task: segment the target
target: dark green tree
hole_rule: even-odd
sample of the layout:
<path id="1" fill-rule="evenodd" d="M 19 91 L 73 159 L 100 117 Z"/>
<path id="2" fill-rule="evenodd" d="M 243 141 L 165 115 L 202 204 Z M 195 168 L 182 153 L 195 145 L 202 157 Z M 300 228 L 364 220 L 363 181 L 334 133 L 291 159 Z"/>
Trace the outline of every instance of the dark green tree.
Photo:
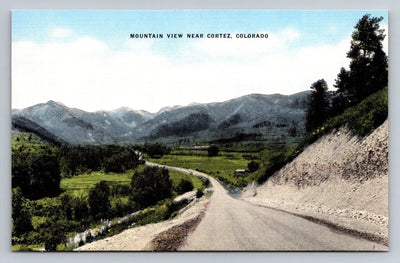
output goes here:
<path id="1" fill-rule="evenodd" d="M 31 177 L 31 188 L 30 190 L 31 194 L 31 198 L 36 199 L 41 198 L 45 196 L 57 196 L 60 192 L 60 184 L 61 178 L 59 165 L 57 156 L 53 153 L 49 152 L 47 154 L 40 155 L 33 159 L 31 163 L 31 167 L 33 171 Z"/>
<path id="2" fill-rule="evenodd" d="M 178 194 L 182 194 L 188 192 L 188 191 L 192 191 L 194 187 L 192 182 L 191 180 L 183 179 L 179 182 L 179 183 L 177 187 L 176 186 L 176 191 Z"/>
<path id="3" fill-rule="evenodd" d="M 258 170 L 259 168 L 259 163 L 255 161 L 250 161 L 252 162 L 249 162 L 247 166 L 250 173 L 252 173 Z"/>
<path id="4" fill-rule="evenodd" d="M 110 209 L 110 203 L 109 199 L 110 191 L 108 184 L 106 181 L 102 181 L 98 183 L 97 183 L 93 189 L 89 192 L 89 198 L 88 200 L 90 209 L 90 213 L 95 219 L 108 218 Z"/>
<path id="5" fill-rule="evenodd" d="M 200 189 L 199 188 L 196 192 L 196 198 L 201 198 L 204 194 L 204 192 Z"/>
<path id="6" fill-rule="evenodd" d="M 67 194 L 62 194 L 60 200 L 61 198 L 61 207 L 63 215 L 67 220 L 72 220 L 72 198 Z"/>
<path id="7" fill-rule="evenodd" d="M 87 219 L 89 216 L 89 208 L 87 198 L 86 198 L 83 196 L 78 196 L 72 199 L 72 206 L 74 217 L 75 220 L 79 221 L 83 219 Z"/>
<path id="8" fill-rule="evenodd" d="M 346 104 L 353 105 L 358 103 L 371 94 L 386 87 L 388 82 L 388 62 L 387 57 L 383 49 L 382 42 L 385 38 L 384 29 L 381 29 L 379 24 L 383 19 L 383 17 L 371 17 L 370 14 L 365 14 L 358 22 L 352 35 L 351 46 L 347 56 L 350 60 L 350 70 L 346 71 L 343 67 L 340 71 L 335 86 L 341 94 L 343 100 L 342 104 Z"/>
<path id="9" fill-rule="evenodd" d="M 208 156 L 211 157 L 217 156 L 219 152 L 219 148 L 215 145 L 211 145 L 208 149 Z"/>
<path id="10" fill-rule="evenodd" d="M 143 172 L 137 172 L 132 176 L 131 183 L 132 193 L 131 197 L 132 201 L 136 203 L 137 206 L 141 208 L 156 204 L 159 201 L 171 197 L 172 193 L 172 184 L 170 180 L 168 170 L 155 167 L 146 167 Z"/>
<path id="11" fill-rule="evenodd" d="M 322 125 L 326 120 L 328 116 L 329 112 L 328 88 L 325 80 L 321 79 L 313 83 L 310 88 L 312 89 L 308 99 L 307 111 L 306 120 L 306 131 L 310 132 L 315 129 Z"/>
<path id="12" fill-rule="evenodd" d="M 18 236 L 19 236 L 34 229 L 33 228 L 31 221 L 31 216 L 27 207 L 26 206 L 26 201 L 23 195 L 21 190 L 18 186 L 17 188 L 12 189 L 12 208 L 13 230 L 13 235 Z"/>
<path id="13" fill-rule="evenodd" d="M 66 221 L 58 220 L 55 219 L 57 218 L 50 218 L 46 223 L 48 226 L 46 230 L 45 241 L 45 250 L 48 251 L 57 251 L 57 245 L 66 242 L 66 235 L 68 231 L 67 225 Z"/>
<path id="14" fill-rule="evenodd" d="M 60 192 L 60 184 L 61 178 L 57 152 L 52 148 L 48 146 L 43 146 L 40 148 L 34 148 L 22 151 L 12 149 L 12 188 L 20 187 L 24 197 L 31 199 L 37 199 L 48 196 L 57 196 Z"/>
<path id="15" fill-rule="evenodd" d="M 146 143 L 144 146 L 144 152 L 148 154 L 151 158 L 155 158 L 156 157 L 161 158 L 162 156 L 170 153 L 171 149 L 162 144 L 158 143 L 150 144 Z"/>
<path id="16" fill-rule="evenodd" d="M 12 150 L 12 188 L 16 188 L 16 187 L 20 188 L 21 192 L 26 194 L 30 193 L 30 170 L 28 161 L 30 157 L 30 155 L 27 151 L 22 148 L 24 147 L 20 147 L 19 150 Z"/>

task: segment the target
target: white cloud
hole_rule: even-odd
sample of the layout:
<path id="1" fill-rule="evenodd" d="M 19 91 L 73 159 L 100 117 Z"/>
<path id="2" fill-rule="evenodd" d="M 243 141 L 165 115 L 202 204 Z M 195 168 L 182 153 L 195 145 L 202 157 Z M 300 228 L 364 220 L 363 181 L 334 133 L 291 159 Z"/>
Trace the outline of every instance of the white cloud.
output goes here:
<path id="1" fill-rule="evenodd" d="M 199 41 L 195 44 L 195 47 L 206 54 L 217 57 L 219 56 L 240 57 L 245 57 L 263 54 L 270 52 L 278 52 L 283 49 L 292 41 L 300 38 L 300 33 L 296 29 L 288 28 L 280 32 L 273 33 L 263 32 L 256 32 L 259 34 L 268 34 L 268 38 L 236 38 L 237 33 L 233 33 L 231 39 L 226 39 L 206 38 Z"/>
<path id="2" fill-rule="evenodd" d="M 73 30 L 69 28 L 64 28 L 56 27 L 51 30 L 51 36 L 55 37 L 56 38 L 64 38 L 69 36 L 73 34 Z"/>
<path id="3" fill-rule="evenodd" d="M 308 47 L 290 52 L 287 48 L 288 41 L 301 37 L 296 31 L 287 30 L 281 32 L 281 38 L 265 40 L 272 46 L 265 45 L 265 42 L 247 42 L 240 40 L 233 40 L 232 46 L 223 45 L 224 41 L 216 42 L 202 40 L 193 44 L 194 51 L 198 56 L 205 55 L 202 59 L 191 59 L 189 64 L 154 53 L 151 48 L 152 42 L 142 42 L 128 45 L 126 50 L 117 52 L 113 51 L 104 43 L 95 39 L 84 37 L 70 43 L 55 43 L 41 44 L 30 42 L 13 42 L 12 71 L 12 108 L 21 108 L 50 100 L 60 101 L 69 106 L 91 111 L 103 109 L 113 109 L 123 106 L 154 111 L 168 105 L 184 105 L 194 102 L 206 102 L 221 101 L 251 93 L 262 93 L 267 94 L 276 93 L 289 94 L 309 89 L 312 82 L 324 77 L 331 86 L 341 66 L 346 66 L 348 62 L 345 55 L 349 47 L 349 39 L 339 43 L 329 45 Z M 230 56 L 240 52 L 241 56 L 228 59 L 219 56 L 222 51 L 223 55 Z"/>
<path id="4" fill-rule="evenodd" d="M 382 41 L 383 49 L 388 56 L 389 56 L 389 30 L 388 25 L 385 24 L 385 25 L 380 26 L 380 28 L 385 30 L 384 33 L 386 36 L 384 40 Z"/>

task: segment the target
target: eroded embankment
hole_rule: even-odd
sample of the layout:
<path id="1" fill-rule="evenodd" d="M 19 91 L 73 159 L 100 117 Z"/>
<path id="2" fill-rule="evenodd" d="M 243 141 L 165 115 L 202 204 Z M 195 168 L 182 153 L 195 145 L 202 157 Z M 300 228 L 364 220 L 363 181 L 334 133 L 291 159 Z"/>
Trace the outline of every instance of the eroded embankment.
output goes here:
<path id="1" fill-rule="evenodd" d="M 293 161 L 276 173 L 264 184 L 258 187 L 251 185 L 243 193 L 242 198 L 250 202 L 310 217 L 339 227 L 349 231 L 354 230 L 363 235 L 375 237 L 387 243 L 388 235 L 388 121 L 387 121 L 367 137 L 361 140 L 353 136 L 345 129 L 341 129 L 323 137 L 308 147 Z"/>
<path id="2" fill-rule="evenodd" d="M 166 249 L 165 243 L 171 242 L 170 250 L 175 250 L 184 240 L 187 234 L 195 228 L 202 217 L 209 201 L 208 197 L 193 203 L 184 209 L 176 218 L 161 222 L 128 229 L 114 236 L 90 243 L 75 249 L 77 251 L 130 251 L 155 250 Z M 175 244 L 171 244 L 173 240 Z"/>

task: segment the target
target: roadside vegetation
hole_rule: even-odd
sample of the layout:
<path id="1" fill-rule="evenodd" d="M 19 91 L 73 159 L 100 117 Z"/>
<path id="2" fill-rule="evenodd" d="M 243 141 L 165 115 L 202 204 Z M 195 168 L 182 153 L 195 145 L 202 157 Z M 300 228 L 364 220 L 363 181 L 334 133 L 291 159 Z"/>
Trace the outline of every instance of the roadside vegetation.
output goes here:
<path id="1" fill-rule="evenodd" d="M 97 236 L 96 239 L 120 232 L 132 224 L 137 225 L 161 221 L 176 215 L 177 210 L 188 203 L 184 201 L 177 204 L 171 201 L 174 197 L 187 191 L 196 190 L 203 191 L 208 185 L 199 178 L 156 168 L 150 168 L 143 165 L 138 152 L 132 146 L 87 146 L 59 147 L 43 143 L 33 135 L 24 133 L 14 133 L 12 141 L 12 250 L 31 250 L 44 249 L 49 251 L 74 249 L 74 246 L 68 247 L 68 239 L 75 234 L 95 227 L 103 221 L 121 217 L 139 210 L 144 209 L 140 214 L 121 224 L 116 224 L 107 228 L 107 232 Z M 86 242 L 93 241 L 95 237 L 88 237 Z"/>

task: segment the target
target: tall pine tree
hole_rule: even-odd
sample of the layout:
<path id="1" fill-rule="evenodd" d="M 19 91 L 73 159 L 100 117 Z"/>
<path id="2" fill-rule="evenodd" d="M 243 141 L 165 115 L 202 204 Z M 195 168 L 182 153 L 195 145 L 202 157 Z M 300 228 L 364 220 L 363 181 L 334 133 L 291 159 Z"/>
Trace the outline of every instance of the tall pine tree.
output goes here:
<path id="1" fill-rule="evenodd" d="M 313 83 L 311 86 L 312 91 L 309 96 L 308 100 L 306 120 L 306 131 L 309 132 L 319 127 L 324 123 L 328 116 L 329 112 L 328 88 L 326 81 L 323 78 Z"/>
<path id="2" fill-rule="evenodd" d="M 383 19 L 383 17 L 371 17 L 370 14 L 365 14 L 358 22 L 352 35 L 351 46 L 347 56 L 350 60 L 350 70 L 341 69 L 335 84 L 339 97 L 344 100 L 338 103 L 344 106 L 356 104 L 366 97 L 379 90 L 387 87 L 388 79 L 388 62 L 387 57 L 383 49 L 382 42 L 385 38 L 384 29 L 380 28 L 379 24 Z"/>

